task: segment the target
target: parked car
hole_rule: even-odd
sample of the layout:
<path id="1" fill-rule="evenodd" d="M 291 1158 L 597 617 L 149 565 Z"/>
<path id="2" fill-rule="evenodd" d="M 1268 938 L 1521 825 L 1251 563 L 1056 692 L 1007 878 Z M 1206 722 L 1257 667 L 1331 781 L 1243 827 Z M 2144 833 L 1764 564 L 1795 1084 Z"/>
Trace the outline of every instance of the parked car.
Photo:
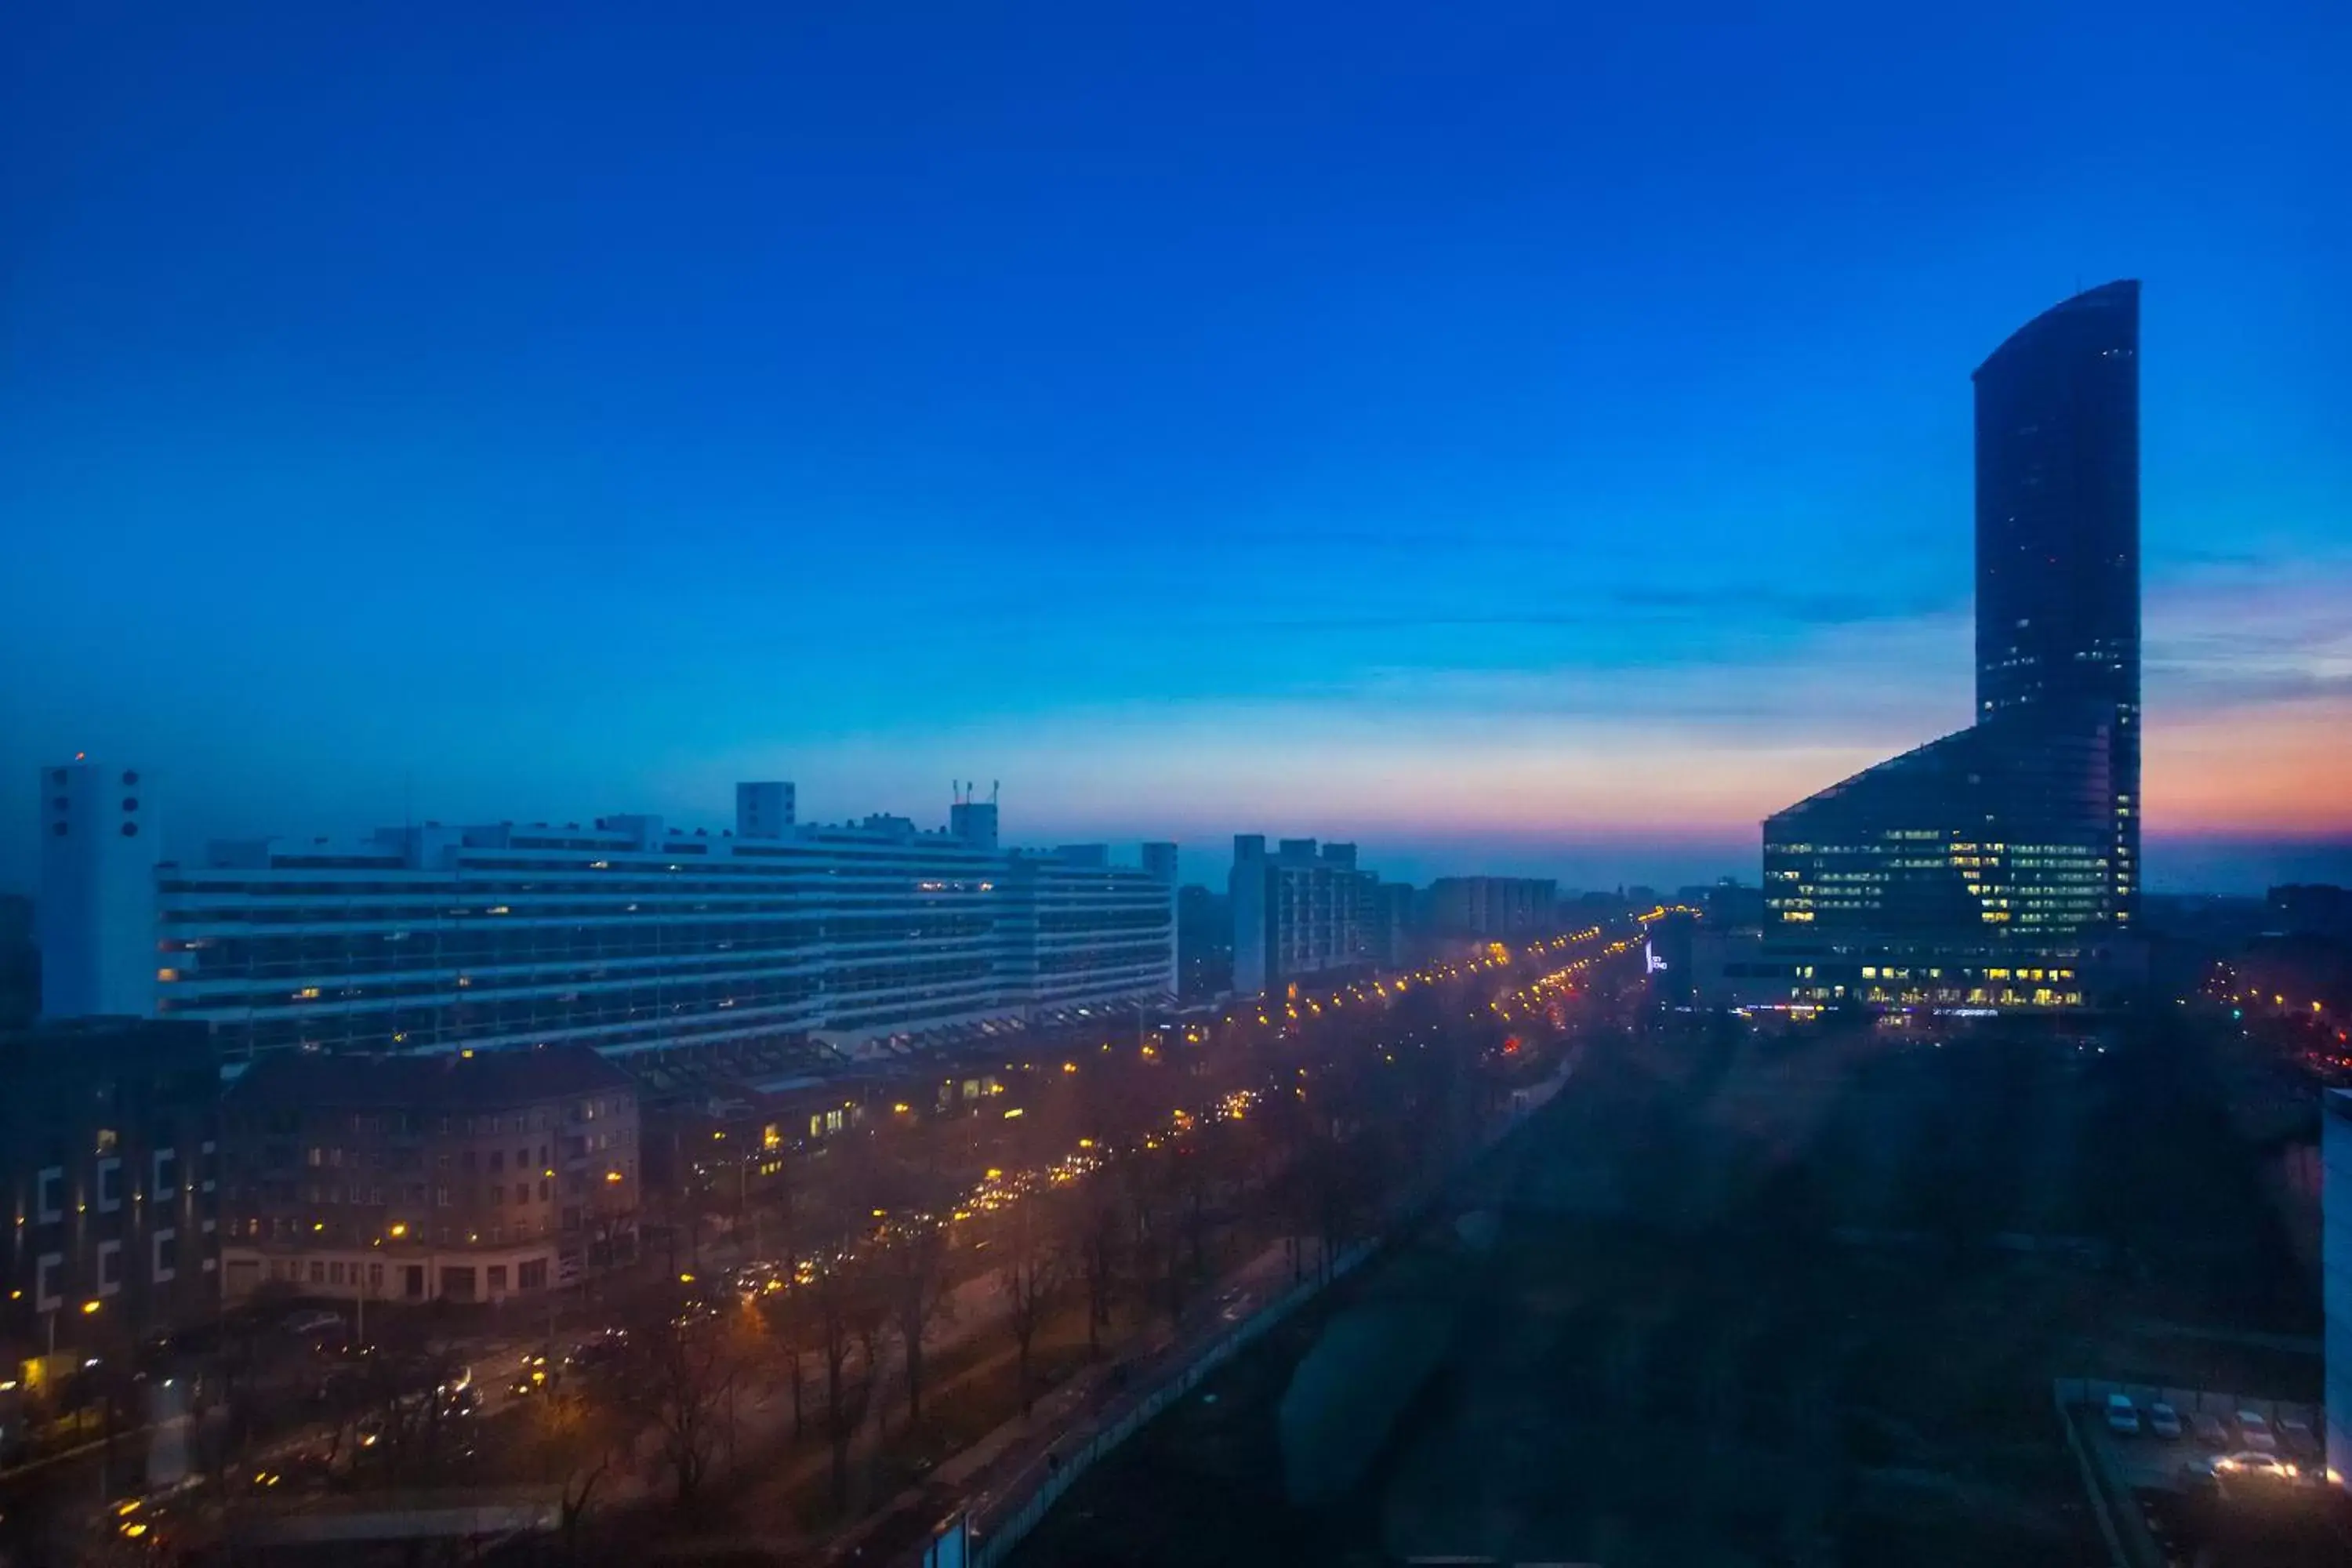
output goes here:
<path id="1" fill-rule="evenodd" d="M 2190 1429 L 2195 1438 L 2200 1444 L 2217 1449 L 2228 1447 L 2230 1438 L 2229 1430 L 2221 1418 L 2208 1412 L 2199 1411 L 2190 1417 Z"/>
<path id="2" fill-rule="evenodd" d="M 2110 1431 L 2119 1436 L 2134 1436 L 2141 1432 L 2141 1421 L 2137 1409 L 2128 1395 L 2118 1393 L 2106 1396 L 2104 1410 L 2105 1422 Z"/>
<path id="3" fill-rule="evenodd" d="M 2159 1401 L 2152 1403 L 2147 1411 L 2147 1429 L 2155 1436 L 2169 1440 L 2176 1440 L 2181 1437 L 2183 1431 L 2182 1422 L 2175 1407 L 2166 1402 Z"/>
<path id="4" fill-rule="evenodd" d="M 2282 1414 L 2275 1425 L 2276 1435 L 2284 1450 L 2295 1458 L 2307 1459 L 2318 1457 L 2320 1449 L 2315 1433 L 2307 1418 L 2299 1414 Z"/>
<path id="5" fill-rule="evenodd" d="M 2236 1415 L 2236 1423 L 2241 1439 L 2245 1449 L 2259 1454 L 2274 1454 L 2278 1447 L 2277 1440 L 2267 1419 L 2259 1413 L 2241 1409 Z"/>
<path id="6" fill-rule="evenodd" d="M 2297 1466 L 2271 1454 L 2259 1452 L 2243 1452 L 2219 1457 L 2211 1462 L 2211 1468 L 2217 1476 L 2231 1478 L 2253 1478 L 2268 1480 L 2293 1481 L 2298 1478 Z"/>

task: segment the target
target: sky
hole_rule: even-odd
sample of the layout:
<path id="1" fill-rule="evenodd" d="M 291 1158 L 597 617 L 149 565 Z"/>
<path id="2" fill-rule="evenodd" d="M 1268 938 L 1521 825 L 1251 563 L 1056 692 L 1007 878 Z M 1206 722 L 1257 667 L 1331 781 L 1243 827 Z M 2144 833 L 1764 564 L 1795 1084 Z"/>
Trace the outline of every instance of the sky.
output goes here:
<path id="1" fill-rule="evenodd" d="M 1234 831 L 1355 838 L 1385 873 L 1535 872 L 1580 886 L 1755 874 L 1762 816 L 1969 719 L 1970 371 L 2009 331 L 2080 286 L 2141 278 L 2148 882 L 2246 891 L 2287 876 L 2352 876 L 2352 217 L 2344 200 L 2352 15 L 2338 0 L 1936 5 L 1104 5 L 16 6 L 0 25 L 0 889 L 32 880 L 35 768 L 78 752 L 141 767 L 179 854 L 218 834 L 347 832 L 404 818 L 563 820 L 632 809 L 722 826 L 737 778 L 793 778 L 807 818 L 891 811 L 941 822 L 952 778 L 1001 781 L 1008 837 L 1182 840 L 1190 875 L 1217 876 Z"/>

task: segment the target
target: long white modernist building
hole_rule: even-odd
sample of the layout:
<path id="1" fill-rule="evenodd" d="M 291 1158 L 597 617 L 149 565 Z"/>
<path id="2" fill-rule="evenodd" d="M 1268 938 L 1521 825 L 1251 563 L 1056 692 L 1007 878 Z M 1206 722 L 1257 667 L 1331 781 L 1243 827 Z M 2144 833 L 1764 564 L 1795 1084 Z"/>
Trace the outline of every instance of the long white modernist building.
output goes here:
<path id="1" fill-rule="evenodd" d="M 1173 846 L 1146 846 L 1146 868 L 1112 865 L 1099 845 L 1036 851 L 999 848 L 995 804 L 959 798 L 944 832 L 886 816 L 835 827 L 798 823 L 790 783 L 739 784 L 732 831 L 682 830 L 646 815 L 604 817 L 590 825 L 386 827 L 355 842 L 216 841 L 194 865 L 162 860 L 154 783 L 140 771 L 79 761 L 41 770 L 39 924 L 47 1016 L 147 1015 L 206 1021 L 231 1057 L 285 1048 L 415 1052 L 509 1048 L 573 1040 L 612 1054 L 804 1036 L 855 1054 L 916 1046 L 974 1026 L 1043 1022 L 1162 1000 L 1174 993 Z"/>

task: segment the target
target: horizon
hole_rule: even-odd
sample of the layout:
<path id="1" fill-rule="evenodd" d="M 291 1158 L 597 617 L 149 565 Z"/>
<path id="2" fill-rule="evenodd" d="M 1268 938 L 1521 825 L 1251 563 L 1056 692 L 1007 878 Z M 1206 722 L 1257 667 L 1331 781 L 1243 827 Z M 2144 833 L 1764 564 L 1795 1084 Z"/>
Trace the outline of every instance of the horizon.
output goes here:
<path id="1" fill-rule="evenodd" d="M 1160 23 L 1068 8 L 1051 26 L 746 15 L 691 34 L 613 14 L 548 37 L 493 17 L 325 18 L 294 6 L 211 23 L 20 18 L 0 83 L 0 131 L 46 157 L 0 175 L 11 363 L 0 374 L 0 514 L 24 521 L 0 604 L 0 888 L 31 885 L 37 767 L 86 750 L 164 778 L 166 844 L 185 858 L 206 838 L 648 810 L 717 827 L 736 779 L 793 778 L 814 816 L 944 816 L 949 777 L 1002 777 L 1012 841 L 1177 839 L 1192 880 L 1242 831 L 1356 840 L 1384 875 L 1550 875 L 1566 886 L 1756 879 L 1761 817 L 1969 720 L 1970 371 L 2016 328 L 2083 285 L 2147 280 L 2142 441 L 2148 890 L 2255 892 L 2279 879 L 2352 880 L 2352 459 L 2329 418 L 2352 328 L 2333 300 L 2352 242 L 2306 195 L 2326 174 L 2320 75 L 2264 68 L 2305 37 L 2290 8 L 2252 11 L 2239 48 L 2214 51 L 2196 12 L 2106 5 L 1948 25 L 1840 5 L 1765 28 L 1512 10 L 1440 24 L 1403 9 Z"/>

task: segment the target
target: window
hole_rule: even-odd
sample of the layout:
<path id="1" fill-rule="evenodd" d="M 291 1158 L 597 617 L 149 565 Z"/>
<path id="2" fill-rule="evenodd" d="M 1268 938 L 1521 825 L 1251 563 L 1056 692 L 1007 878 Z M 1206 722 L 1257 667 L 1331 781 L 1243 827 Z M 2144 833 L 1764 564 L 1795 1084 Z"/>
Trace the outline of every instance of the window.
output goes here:
<path id="1" fill-rule="evenodd" d="M 551 1195 L 551 1185 L 549 1180 L 542 1178 L 539 1183 L 539 1197 L 541 1202 L 548 1202 Z"/>
<path id="2" fill-rule="evenodd" d="M 488 1156 L 488 1170 L 495 1174 L 504 1170 L 504 1150 L 493 1150 Z"/>
<path id="3" fill-rule="evenodd" d="M 61 1306 L 63 1259 L 61 1253 L 42 1254 L 37 1260 L 36 1275 L 36 1309 L 40 1311 L 54 1311 Z"/>
<path id="4" fill-rule="evenodd" d="M 313 1284 L 325 1284 L 325 1264 L 323 1260 L 313 1259 L 308 1263 L 309 1281 Z"/>
<path id="5" fill-rule="evenodd" d="M 508 1268 L 503 1265 L 492 1265 L 487 1268 L 487 1287 L 489 1294 L 494 1297 L 506 1294 Z"/>
<path id="6" fill-rule="evenodd" d="M 451 1188 L 446 1185 L 436 1185 L 435 1189 L 435 1200 L 436 1206 L 446 1208 L 452 1205 Z"/>
<path id="7" fill-rule="evenodd" d="M 105 1241 L 100 1243 L 97 1251 L 98 1292 L 102 1298 L 119 1293 L 121 1282 L 121 1241 Z"/>
<path id="8" fill-rule="evenodd" d="M 345 1264 L 340 1260 L 331 1260 L 329 1264 L 329 1284 L 340 1286 L 344 1283 Z"/>
<path id="9" fill-rule="evenodd" d="M 178 1258 L 176 1230 L 163 1227 L 153 1232 L 151 1240 L 151 1279 L 157 1283 L 168 1283 L 175 1278 Z"/>
<path id="10" fill-rule="evenodd" d="M 384 1267 L 382 1263 L 371 1261 L 366 1266 L 366 1287 L 370 1293 L 380 1291 L 383 1283 Z"/>
<path id="11" fill-rule="evenodd" d="M 156 1151 L 152 1154 L 151 1185 L 153 1195 L 160 1200 L 176 1194 L 179 1184 L 175 1149 L 164 1148 Z"/>
<path id="12" fill-rule="evenodd" d="M 100 1161 L 98 1166 L 99 1207 L 101 1213 L 111 1213 L 120 1210 L 122 1200 L 121 1163 L 120 1158 L 109 1157 Z"/>
<path id="13" fill-rule="evenodd" d="M 528 1147 L 517 1149 L 515 1156 L 515 1164 L 518 1170 L 527 1168 L 530 1163 L 530 1151 Z"/>
<path id="14" fill-rule="evenodd" d="M 518 1288 L 523 1290 L 539 1290 L 547 1288 L 547 1265 L 545 1259 L 531 1259 L 520 1264 L 517 1270 Z"/>
<path id="15" fill-rule="evenodd" d="M 43 1223 L 51 1223 L 61 1219 L 64 1202 L 64 1172 L 62 1167 L 53 1166 L 42 1169 L 38 1173 L 37 1183 L 37 1219 Z"/>
<path id="16" fill-rule="evenodd" d="M 505 1189 L 502 1184 L 493 1184 L 488 1188 L 489 1206 L 500 1206 L 503 1203 L 505 1195 Z"/>

